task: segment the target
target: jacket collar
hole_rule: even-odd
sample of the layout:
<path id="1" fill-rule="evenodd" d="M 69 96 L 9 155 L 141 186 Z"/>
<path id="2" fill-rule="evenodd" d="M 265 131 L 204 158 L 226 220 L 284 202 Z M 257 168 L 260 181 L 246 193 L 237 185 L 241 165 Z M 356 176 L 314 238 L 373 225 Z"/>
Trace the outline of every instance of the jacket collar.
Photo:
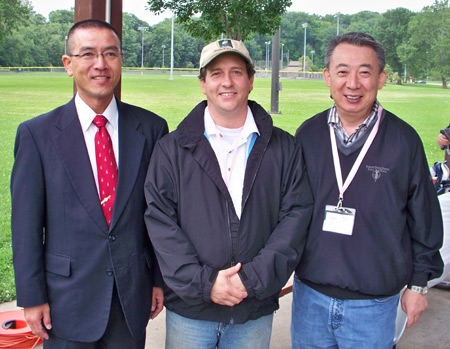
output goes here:
<path id="1" fill-rule="evenodd" d="M 207 105 L 207 101 L 203 101 L 197 105 L 179 125 L 177 129 L 179 133 L 181 146 L 189 148 L 193 148 L 197 146 L 204 137 L 204 111 Z M 252 112 L 259 131 L 261 140 L 266 143 L 270 138 L 273 128 L 273 121 L 269 114 L 257 103 L 249 99 L 248 104 Z"/>
<path id="2" fill-rule="evenodd" d="M 229 203 L 233 212 L 234 210 L 231 197 L 227 189 L 220 173 L 220 168 L 213 150 L 204 134 L 205 129 L 204 124 L 204 111 L 208 102 L 204 101 L 195 107 L 187 117 L 181 122 L 176 131 L 178 134 L 178 139 L 180 146 L 190 150 L 195 160 L 217 186 L 224 197 Z M 260 105 L 253 101 L 248 101 L 248 105 L 252 111 L 260 135 L 255 142 L 247 162 L 243 191 L 243 202 L 242 207 L 245 206 L 250 191 L 253 186 L 255 175 L 259 169 L 273 130 L 273 123 L 270 116 Z M 236 213 L 234 213 L 234 219 L 238 220 Z"/>

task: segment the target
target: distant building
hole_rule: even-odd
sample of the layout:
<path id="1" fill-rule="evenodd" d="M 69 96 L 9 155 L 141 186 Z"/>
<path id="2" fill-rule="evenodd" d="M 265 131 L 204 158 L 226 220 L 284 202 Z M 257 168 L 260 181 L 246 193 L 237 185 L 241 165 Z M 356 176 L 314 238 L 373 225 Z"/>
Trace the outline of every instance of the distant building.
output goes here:
<path id="1" fill-rule="evenodd" d="M 303 69 L 299 61 L 290 61 L 287 67 L 284 68 L 280 71 L 287 72 L 298 72 Z"/>

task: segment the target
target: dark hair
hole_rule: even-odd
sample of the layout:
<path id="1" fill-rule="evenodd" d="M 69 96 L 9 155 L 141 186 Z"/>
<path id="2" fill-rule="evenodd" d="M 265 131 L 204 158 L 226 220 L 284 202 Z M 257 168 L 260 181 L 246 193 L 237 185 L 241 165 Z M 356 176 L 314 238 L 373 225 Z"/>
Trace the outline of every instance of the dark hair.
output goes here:
<path id="1" fill-rule="evenodd" d="M 96 19 L 86 19 L 75 23 L 69 31 L 68 36 L 68 38 L 67 42 L 69 47 L 70 40 L 75 31 L 79 29 L 101 28 L 108 29 L 112 31 L 117 38 L 119 42 L 120 48 L 121 51 L 122 49 L 122 44 L 118 33 L 114 27 L 110 24 L 104 21 Z"/>
<path id="2" fill-rule="evenodd" d="M 246 66 L 246 68 L 249 79 L 253 77 L 255 73 L 255 69 L 253 65 L 244 59 Z M 198 78 L 203 81 L 205 80 L 206 76 L 206 67 L 200 69 L 200 72 Z"/>
<path id="3" fill-rule="evenodd" d="M 376 40 L 371 36 L 367 34 L 359 32 L 350 32 L 352 33 L 347 33 L 340 36 L 335 36 L 328 44 L 326 48 L 325 59 L 325 65 L 328 70 L 330 66 L 330 62 L 332 54 L 337 46 L 342 43 L 346 43 L 357 46 L 364 47 L 371 47 L 375 51 L 377 58 L 379 66 L 380 72 L 384 70 L 386 62 L 385 59 L 385 51 L 380 42 Z"/>

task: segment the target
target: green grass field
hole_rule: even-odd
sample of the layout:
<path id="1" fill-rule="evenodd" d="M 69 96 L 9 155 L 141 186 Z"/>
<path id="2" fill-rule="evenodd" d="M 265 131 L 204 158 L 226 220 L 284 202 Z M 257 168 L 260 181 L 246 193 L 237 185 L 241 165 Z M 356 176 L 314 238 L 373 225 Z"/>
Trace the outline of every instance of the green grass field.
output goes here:
<path id="1" fill-rule="evenodd" d="M 72 97 L 72 79 L 63 73 L 0 73 L 0 266 L 0 303 L 15 299 L 10 236 L 10 200 L 9 187 L 10 175 L 13 162 L 13 148 L 16 129 L 19 123 L 65 103 Z M 379 99 L 383 106 L 409 123 L 416 129 L 423 141 L 429 164 L 443 159 L 443 152 L 437 147 L 435 140 L 440 129 L 446 127 L 450 121 L 450 90 L 444 90 L 439 86 L 410 84 L 401 86 L 387 85 L 379 94 Z M 125 73 L 122 79 L 122 100 L 151 110 L 163 117 L 168 121 L 172 131 L 194 106 L 203 99 L 198 80 L 195 76 L 176 76 L 170 81 L 168 75 L 146 75 L 142 76 L 138 73 Z M 275 125 L 293 133 L 304 120 L 332 105 L 328 89 L 322 81 L 282 79 L 283 89 L 280 93 L 279 110 L 283 113 L 273 116 Z M 271 80 L 264 78 L 256 78 L 254 85 L 254 90 L 249 97 L 260 103 L 266 110 L 270 110 Z"/>

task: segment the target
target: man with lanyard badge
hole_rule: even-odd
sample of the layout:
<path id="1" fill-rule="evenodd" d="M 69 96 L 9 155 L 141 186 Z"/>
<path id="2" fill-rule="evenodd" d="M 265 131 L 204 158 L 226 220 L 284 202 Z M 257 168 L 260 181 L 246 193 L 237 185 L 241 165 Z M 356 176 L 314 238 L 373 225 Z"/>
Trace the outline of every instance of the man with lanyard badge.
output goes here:
<path id="1" fill-rule="evenodd" d="M 362 33 L 348 33 L 330 40 L 326 52 L 324 78 L 335 104 L 329 109 L 304 122 L 295 135 L 301 144 L 315 203 L 314 211 L 305 249 L 295 274 L 291 331 L 293 348 L 351 347 L 356 348 L 392 348 L 399 293 L 405 285 L 409 286 L 401 297 L 401 306 L 408 316 L 407 328 L 416 323 L 427 306 L 427 281 L 440 275 L 443 267 L 439 251 L 442 244 L 442 222 L 440 208 L 431 180 L 421 140 L 413 128 L 381 106 L 377 99 L 377 93 L 384 85 L 386 77 L 384 48 L 374 38 Z"/>

